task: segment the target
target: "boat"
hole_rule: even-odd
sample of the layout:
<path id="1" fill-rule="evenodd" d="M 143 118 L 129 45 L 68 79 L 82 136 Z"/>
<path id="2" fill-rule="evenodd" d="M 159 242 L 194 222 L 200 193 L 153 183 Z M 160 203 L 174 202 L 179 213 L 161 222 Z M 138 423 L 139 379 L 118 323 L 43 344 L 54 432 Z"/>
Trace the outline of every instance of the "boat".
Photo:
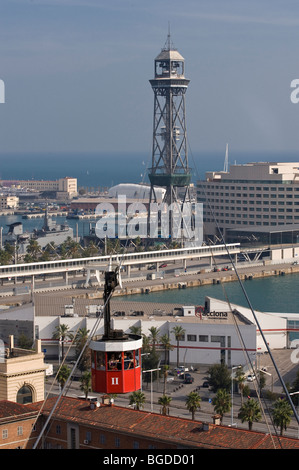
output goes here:
<path id="1" fill-rule="evenodd" d="M 42 249 L 52 242 L 57 246 L 61 245 L 65 241 L 69 238 L 74 239 L 73 229 L 66 224 L 57 224 L 51 217 L 46 209 L 44 216 L 44 222 L 41 229 L 34 229 L 33 232 L 23 232 L 23 226 L 22 222 L 16 222 L 8 225 L 9 228 L 7 234 L 3 236 L 3 244 L 8 243 L 13 245 L 17 244 L 19 248 L 19 254 L 25 254 L 30 241 L 31 240 L 36 240 L 39 245 Z"/>

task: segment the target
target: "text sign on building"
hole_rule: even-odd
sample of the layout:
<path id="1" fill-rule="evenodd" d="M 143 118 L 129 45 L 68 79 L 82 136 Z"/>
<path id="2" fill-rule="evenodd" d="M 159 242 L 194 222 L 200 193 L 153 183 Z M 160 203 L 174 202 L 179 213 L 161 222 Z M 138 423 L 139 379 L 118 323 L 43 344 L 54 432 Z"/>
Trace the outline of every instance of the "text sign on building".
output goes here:
<path id="1" fill-rule="evenodd" d="M 222 319 L 227 320 L 228 316 L 228 312 L 215 312 L 217 311 L 209 312 L 205 312 L 203 308 L 204 307 L 196 307 L 195 311 L 196 316 L 200 318 L 201 319 Z"/>

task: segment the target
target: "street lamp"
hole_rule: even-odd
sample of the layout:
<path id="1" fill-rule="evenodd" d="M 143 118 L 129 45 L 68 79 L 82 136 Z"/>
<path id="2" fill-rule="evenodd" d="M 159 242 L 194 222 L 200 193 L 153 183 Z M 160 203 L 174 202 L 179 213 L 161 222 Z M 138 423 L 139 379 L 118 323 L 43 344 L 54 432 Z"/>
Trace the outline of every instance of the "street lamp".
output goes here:
<path id="1" fill-rule="evenodd" d="M 262 369 L 259 369 L 259 371 L 267 375 L 271 376 L 272 381 L 271 382 L 271 390 L 273 393 L 273 375 L 270 373 Z"/>
<path id="2" fill-rule="evenodd" d="M 299 391 L 294 392 L 288 394 L 290 395 L 295 395 L 299 394 Z M 299 416 L 299 401 L 298 399 L 297 408 L 297 413 Z M 298 425 L 298 439 L 299 437 L 299 423 Z"/>
<path id="3" fill-rule="evenodd" d="M 157 371 L 162 369 L 160 368 L 155 368 L 157 369 L 145 370 L 147 371 L 142 371 L 143 373 L 150 372 L 151 374 L 151 412 L 153 412 L 153 395 L 152 378 L 152 372 Z"/>
<path id="4" fill-rule="evenodd" d="M 233 371 L 236 369 L 240 369 L 241 367 L 241 365 L 233 367 L 232 366 L 231 381 L 231 426 L 234 426 L 233 419 Z"/>

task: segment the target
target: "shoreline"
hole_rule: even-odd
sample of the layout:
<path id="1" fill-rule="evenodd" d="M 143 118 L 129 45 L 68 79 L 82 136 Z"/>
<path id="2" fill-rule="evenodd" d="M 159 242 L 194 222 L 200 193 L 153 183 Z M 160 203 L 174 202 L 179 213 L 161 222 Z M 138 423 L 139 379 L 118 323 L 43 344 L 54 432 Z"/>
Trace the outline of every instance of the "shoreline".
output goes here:
<path id="1" fill-rule="evenodd" d="M 197 287 L 214 284 L 220 284 L 224 282 L 238 282 L 238 276 L 232 271 L 222 271 L 218 272 L 202 272 L 199 274 L 188 274 L 181 276 L 179 280 L 172 282 L 172 281 L 155 284 L 148 281 L 139 281 L 139 286 L 133 280 L 135 287 L 131 286 L 125 287 L 118 289 L 114 292 L 114 297 L 119 296 L 128 296 L 136 294 L 142 294 L 147 295 L 152 292 L 158 292 L 177 289 L 186 289 L 190 287 Z M 238 271 L 239 278 L 243 281 L 276 276 L 281 276 L 299 273 L 299 265 L 291 265 L 289 263 L 271 266 L 271 268 L 264 265 L 256 266 L 248 266 L 239 268 Z"/>

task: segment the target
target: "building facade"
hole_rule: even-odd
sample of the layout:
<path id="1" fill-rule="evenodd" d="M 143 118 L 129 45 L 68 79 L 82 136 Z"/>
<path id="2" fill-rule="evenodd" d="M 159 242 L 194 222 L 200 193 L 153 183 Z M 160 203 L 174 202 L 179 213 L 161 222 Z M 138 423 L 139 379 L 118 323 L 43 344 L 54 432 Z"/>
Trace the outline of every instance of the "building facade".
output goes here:
<path id="1" fill-rule="evenodd" d="M 0 448 L 13 449 L 19 448 L 28 449 L 34 448 L 47 449 L 104 449 L 109 450 L 109 454 L 102 454 L 98 461 L 103 464 L 129 464 L 132 458 L 127 455 L 122 457 L 117 451 L 125 450 L 132 450 L 135 464 L 149 463 L 154 464 L 153 457 L 160 455 L 159 463 L 163 463 L 163 448 L 167 453 L 169 459 L 175 453 L 177 457 L 176 464 L 181 463 L 177 460 L 184 455 L 184 464 L 192 464 L 199 463 L 200 455 L 192 452 L 197 449 L 299 449 L 299 439 L 271 435 L 258 432 L 189 419 L 169 416 L 100 403 L 95 404 L 79 398 L 63 397 L 59 403 L 43 434 L 40 433 L 58 397 L 34 404 L 19 406 L 6 401 L 0 403 Z M 138 449 L 144 451 L 138 454 Z M 148 461 L 148 454 L 152 460 Z M 110 450 L 115 450 L 113 455 Z M 191 452 L 185 452 L 189 448 Z"/>
<path id="2" fill-rule="evenodd" d="M 8 347 L 5 349 L 3 361 L 0 361 L 0 400 L 7 400 L 21 404 L 26 404 L 38 401 L 44 399 L 44 386 L 46 365 L 44 363 L 44 355 L 41 349 L 41 341 L 37 339 L 35 350 L 28 350 L 14 347 L 14 338 L 10 335 Z"/>
<path id="3" fill-rule="evenodd" d="M 15 196 L 6 195 L 4 194 L 0 194 L 0 210 L 11 209 L 15 209 L 18 207 L 19 203 L 19 197 Z"/>
<path id="4" fill-rule="evenodd" d="M 4 187 L 29 189 L 41 192 L 47 192 L 56 193 L 58 198 L 71 198 L 77 195 L 77 178 L 64 177 L 57 180 L 1 180 L 0 185 Z"/>
<path id="5" fill-rule="evenodd" d="M 225 237 L 226 241 L 255 242 L 275 244 L 276 243 L 297 243 L 299 239 L 299 162 L 277 163 L 258 162 L 241 165 L 231 165 L 229 171 L 207 172 L 205 181 L 198 181 L 197 186 L 197 193 L 198 201 L 203 203 L 204 209 L 204 230 L 206 238 L 215 239 L 219 234 L 219 230 Z"/>

